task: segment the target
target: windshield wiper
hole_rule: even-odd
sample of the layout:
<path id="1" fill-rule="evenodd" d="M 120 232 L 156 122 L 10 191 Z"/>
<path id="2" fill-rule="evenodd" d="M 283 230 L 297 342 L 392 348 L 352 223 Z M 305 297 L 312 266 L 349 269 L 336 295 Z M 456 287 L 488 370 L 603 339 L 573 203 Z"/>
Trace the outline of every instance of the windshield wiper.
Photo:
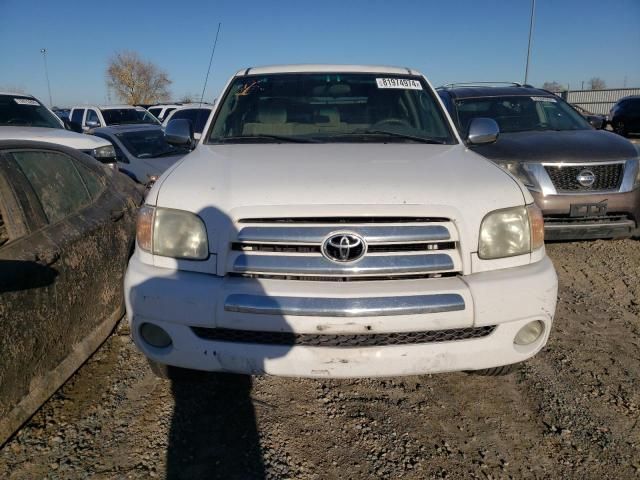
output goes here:
<path id="1" fill-rule="evenodd" d="M 347 136 L 386 136 L 395 138 L 404 139 L 410 140 L 422 143 L 433 144 L 438 144 L 442 145 L 447 143 L 446 142 L 438 139 L 422 137 L 383 130 L 364 130 L 362 131 L 356 131 L 348 133 L 332 135 L 338 137 Z"/>
<path id="2" fill-rule="evenodd" d="M 240 135 L 236 136 L 222 137 L 215 139 L 217 142 L 222 143 L 232 142 L 246 140 L 259 140 L 263 139 L 274 140 L 281 142 L 296 143 L 317 143 L 317 140 L 308 138 L 298 137 L 294 137 L 281 135 L 263 134 L 259 134 L 257 135 Z"/>

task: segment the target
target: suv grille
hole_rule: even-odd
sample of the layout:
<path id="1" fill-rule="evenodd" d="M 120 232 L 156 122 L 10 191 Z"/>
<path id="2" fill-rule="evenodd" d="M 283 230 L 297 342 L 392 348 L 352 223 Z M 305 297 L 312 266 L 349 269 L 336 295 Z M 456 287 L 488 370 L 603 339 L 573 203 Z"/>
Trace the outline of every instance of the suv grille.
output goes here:
<path id="1" fill-rule="evenodd" d="M 495 330 L 495 326 L 477 327 L 427 331 L 396 333 L 364 334 L 303 334 L 288 332 L 273 332 L 241 330 L 218 328 L 192 327 L 192 331 L 199 337 L 204 339 L 227 342 L 275 345 L 286 346 L 309 346 L 332 347 L 367 347 L 446 342 L 485 337 L 491 334 Z"/>
<path id="2" fill-rule="evenodd" d="M 545 165 L 545 169 L 558 192 L 595 191 L 618 190 L 621 184 L 623 176 L 624 163 L 616 163 L 611 164 L 568 166 Z M 579 183 L 577 179 L 578 175 L 585 170 L 591 171 L 595 177 L 594 183 L 590 186 L 584 186 Z"/>
<path id="3" fill-rule="evenodd" d="M 226 270 L 229 275 L 276 279 L 339 281 L 378 279 L 418 278 L 456 275 L 463 269 L 459 252 L 457 229 L 451 220 L 440 218 L 402 218 L 368 217 L 339 219 L 334 218 L 274 219 L 247 219 L 238 221 L 238 233 L 229 246 L 230 250 L 229 263 Z M 330 259 L 323 247 L 330 236 L 341 234 L 353 234 L 362 238 L 366 246 L 363 256 L 354 261 L 338 261 Z"/>

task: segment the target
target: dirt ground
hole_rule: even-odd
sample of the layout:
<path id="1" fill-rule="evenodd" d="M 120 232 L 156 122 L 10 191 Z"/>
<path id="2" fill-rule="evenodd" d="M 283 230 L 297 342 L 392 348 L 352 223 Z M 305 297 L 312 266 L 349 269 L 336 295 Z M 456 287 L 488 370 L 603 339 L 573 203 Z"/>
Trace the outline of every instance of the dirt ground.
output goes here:
<path id="1" fill-rule="evenodd" d="M 30 421 L 0 452 L 0 478 L 19 479 L 58 478 L 280 479 L 443 478 L 544 478 L 617 479 L 640 478 L 640 241 L 625 240 L 551 244 L 547 247 L 560 277 L 560 301 L 549 345 L 518 373 L 506 377 L 486 378 L 461 373 L 405 378 L 331 381 L 275 378 L 213 377 L 200 381 L 169 382 L 156 379 L 129 339 L 125 321 L 95 355 Z"/>

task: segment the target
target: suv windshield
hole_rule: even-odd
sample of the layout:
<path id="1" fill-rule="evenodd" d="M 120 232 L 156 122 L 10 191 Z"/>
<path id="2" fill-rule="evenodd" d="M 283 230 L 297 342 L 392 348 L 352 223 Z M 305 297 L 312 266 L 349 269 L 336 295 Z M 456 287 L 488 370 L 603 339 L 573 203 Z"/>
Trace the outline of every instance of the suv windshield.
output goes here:
<path id="1" fill-rule="evenodd" d="M 145 110 L 140 110 L 132 108 L 112 108 L 100 110 L 107 125 L 136 124 L 141 124 L 139 123 L 148 124 L 159 125 L 159 121 Z"/>
<path id="2" fill-rule="evenodd" d="M 549 96 L 501 96 L 499 97 L 486 97 L 461 99 L 456 101 L 459 125 L 462 132 L 466 132 L 472 119 L 478 117 L 486 117 L 494 119 L 498 124 L 502 133 L 516 132 L 536 130 L 576 130 L 591 129 L 590 124 L 577 112 L 561 99 Z"/>
<path id="3" fill-rule="evenodd" d="M 420 76 L 377 74 L 297 73 L 246 76 L 235 79 L 227 90 L 216 117 L 208 139 L 208 143 L 325 142 L 411 142 L 451 144 L 456 141 L 431 90 Z"/>
<path id="4" fill-rule="evenodd" d="M 130 153 L 139 158 L 152 158 L 164 156 L 184 154 L 188 153 L 188 150 L 174 147 L 167 143 L 161 129 L 149 131 L 140 131 L 128 132 L 116 134 L 116 136 Z"/>
<path id="5" fill-rule="evenodd" d="M 0 95 L 0 126 L 26 126 L 52 128 L 64 128 L 60 120 L 38 101 L 33 98 L 12 95 Z"/>

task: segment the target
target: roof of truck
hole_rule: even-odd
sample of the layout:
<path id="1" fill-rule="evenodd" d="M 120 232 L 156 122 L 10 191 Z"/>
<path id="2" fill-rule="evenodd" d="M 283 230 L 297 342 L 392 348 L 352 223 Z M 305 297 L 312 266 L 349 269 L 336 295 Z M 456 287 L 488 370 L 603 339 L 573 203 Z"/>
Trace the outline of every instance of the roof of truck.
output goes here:
<path id="1" fill-rule="evenodd" d="M 375 73 L 405 75 L 420 75 L 418 71 L 405 67 L 362 65 L 326 64 L 293 64 L 291 65 L 279 65 L 252 67 L 240 70 L 236 74 L 236 76 L 252 75 L 257 74 L 292 73 L 321 73 L 325 72 L 338 73 Z"/>

